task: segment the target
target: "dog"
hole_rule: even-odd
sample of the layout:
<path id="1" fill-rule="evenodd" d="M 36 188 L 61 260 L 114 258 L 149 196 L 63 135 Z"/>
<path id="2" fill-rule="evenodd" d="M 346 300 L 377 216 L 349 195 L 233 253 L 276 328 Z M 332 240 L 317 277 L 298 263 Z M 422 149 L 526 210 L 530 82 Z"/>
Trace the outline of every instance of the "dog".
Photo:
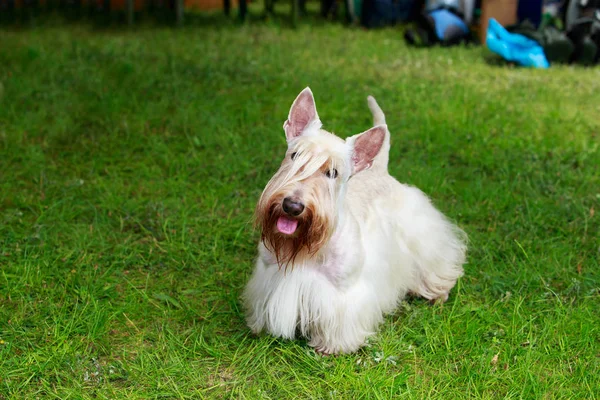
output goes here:
<path id="1" fill-rule="evenodd" d="M 356 352 L 376 330 L 386 314 L 391 313 L 406 295 L 411 294 L 433 301 L 446 301 L 450 291 L 462 275 L 466 256 L 466 234 L 433 206 L 428 197 L 417 188 L 400 183 L 388 173 L 390 136 L 383 113 L 373 96 L 368 96 L 368 105 L 373 115 L 374 127 L 344 140 L 322 129 L 313 94 L 308 86 L 295 98 L 283 127 L 287 141 L 287 151 L 279 169 L 267 184 L 256 206 L 255 219 L 261 235 L 255 267 L 242 295 L 248 327 L 256 334 L 265 331 L 276 337 L 293 339 L 300 335 L 308 340 L 308 344 L 323 355 Z"/>

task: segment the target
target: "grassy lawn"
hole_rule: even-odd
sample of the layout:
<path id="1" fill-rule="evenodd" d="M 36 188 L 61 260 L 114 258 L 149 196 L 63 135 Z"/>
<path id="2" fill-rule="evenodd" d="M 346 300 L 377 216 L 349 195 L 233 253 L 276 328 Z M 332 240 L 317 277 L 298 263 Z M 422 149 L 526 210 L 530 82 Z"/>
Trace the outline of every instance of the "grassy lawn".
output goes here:
<path id="1" fill-rule="evenodd" d="M 181 29 L 141 28 L 135 31 L 97 31 L 77 25 L 0 31 L 0 399 L 345 398 L 439 398 L 591 399 L 600 397 L 600 69 L 557 67 L 547 70 L 528 70 L 488 64 L 483 48 L 407 49 L 397 28 L 369 32 L 321 23 L 304 24 L 297 31 L 271 23 L 251 23 L 198 26 Z M 282 125 L 294 97 L 310 84 L 325 128 L 345 137 L 370 127 L 366 96 L 373 93 L 386 113 L 392 136 L 390 170 L 399 180 L 422 188 L 442 211 L 460 225 L 471 238 L 466 272 L 446 304 L 432 306 L 421 300 L 404 301 L 364 349 L 353 355 L 321 358 L 304 343 L 253 337 L 245 326 L 239 296 L 253 266 L 258 237 L 250 223 L 255 202 L 286 151 Z"/>

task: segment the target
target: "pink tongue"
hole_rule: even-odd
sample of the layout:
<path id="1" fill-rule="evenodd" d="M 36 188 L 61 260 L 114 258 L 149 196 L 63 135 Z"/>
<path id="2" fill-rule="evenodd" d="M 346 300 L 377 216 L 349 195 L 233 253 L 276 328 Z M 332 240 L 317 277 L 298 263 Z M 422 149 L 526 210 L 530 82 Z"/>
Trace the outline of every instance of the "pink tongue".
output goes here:
<path id="1" fill-rule="evenodd" d="M 297 227 L 298 221 L 296 220 L 290 219 L 284 216 L 281 216 L 277 221 L 277 227 L 279 231 L 280 232 L 286 234 L 293 234 L 295 231 Z"/>

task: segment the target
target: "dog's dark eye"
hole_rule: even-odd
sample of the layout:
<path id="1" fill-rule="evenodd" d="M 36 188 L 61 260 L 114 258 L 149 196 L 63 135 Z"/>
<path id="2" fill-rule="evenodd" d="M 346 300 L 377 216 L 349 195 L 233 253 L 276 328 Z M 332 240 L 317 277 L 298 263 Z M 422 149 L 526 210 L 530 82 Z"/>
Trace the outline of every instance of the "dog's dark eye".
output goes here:
<path id="1" fill-rule="evenodd" d="M 337 177 L 338 173 L 339 172 L 335 169 L 331 169 L 333 170 L 329 170 L 326 172 L 326 176 L 329 178 L 334 179 Z"/>
<path id="2" fill-rule="evenodd" d="M 295 152 L 291 154 L 291 159 L 294 160 L 296 159 L 298 153 L 296 152 Z"/>

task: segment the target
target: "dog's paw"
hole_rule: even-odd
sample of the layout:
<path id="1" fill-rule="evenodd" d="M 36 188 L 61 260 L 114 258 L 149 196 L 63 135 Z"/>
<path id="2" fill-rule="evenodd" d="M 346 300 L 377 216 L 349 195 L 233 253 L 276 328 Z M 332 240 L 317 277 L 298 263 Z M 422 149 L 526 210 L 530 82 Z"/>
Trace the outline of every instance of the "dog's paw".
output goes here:
<path id="1" fill-rule="evenodd" d="M 429 300 L 430 305 L 441 304 L 445 303 L 448 300 L 449 296 L 449 292 L 444 292 L 446 293 L 443 293 L 438 297 L 430 299 Z"/>
<path id="2" fill-rule="evenodd" d="M 324 347 L 315 347 L 314 349 L 317 354 L 322 356 L 325 357 L 337 354 L 326 347 L 322 346 Z"/>
<path id="3" fill-rule="evenodd" d="M 331 346 L 327 346 L 322 340 L 319 340 L 314 338 L 307 344 L 311 347 L 312 347 L 317 354 L 323 356 L 328 356 L 333 355 L 337 353 Z"/>

